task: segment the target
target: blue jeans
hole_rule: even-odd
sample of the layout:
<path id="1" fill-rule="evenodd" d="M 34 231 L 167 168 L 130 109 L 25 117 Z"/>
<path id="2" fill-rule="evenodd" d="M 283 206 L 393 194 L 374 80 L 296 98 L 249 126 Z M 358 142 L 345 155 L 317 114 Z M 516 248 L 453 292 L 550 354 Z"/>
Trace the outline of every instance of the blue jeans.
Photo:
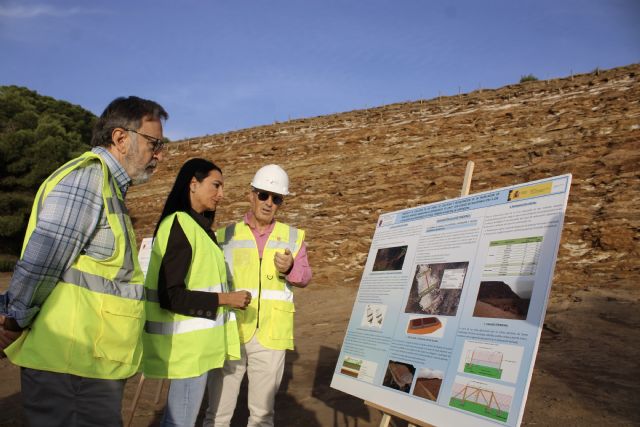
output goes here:
<path id="1" fill-rule="evenodd" d="M 194 427 L 203 398 L 207 382 L 208 371 L 201 375 L 201 376 L 183 379 L 171 379 L 167 404 L 161 424 L 162 427 Z"/>

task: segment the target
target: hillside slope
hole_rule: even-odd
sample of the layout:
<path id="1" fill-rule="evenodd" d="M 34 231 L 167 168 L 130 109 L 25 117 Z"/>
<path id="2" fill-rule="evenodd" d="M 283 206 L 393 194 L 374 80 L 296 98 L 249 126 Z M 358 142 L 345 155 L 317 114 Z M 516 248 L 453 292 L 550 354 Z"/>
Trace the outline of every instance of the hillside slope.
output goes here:
<path id="1" fill-rule="evenodd" d="M 284 383 L 277 401 L 276 424 L 282 426 L 378 426 L 379 413 L 364 406 L 361 401 L 328 388 L 378 215 L 387 212 L 459 196 L 466 163 L 472 159 L 476 164 L 471 193 L 567 173 L 574 174 L 550 302 L 524 418 L 523 425 L 640 425 L 640 408 L 634 398 L 639 393 L 640 364 L 639 256 L 640 222 L 640 64 L 550 81 L 531 82 L 457 96 L 387 106 L 288 122 L 172 143 L 157 174 L 149 184 L 131 189 L 128 199 L 139 236 L 149 235 L 179 167 L 189 157 L 207 157 L 224 169 L 226 197 L 216 217 L 220 225 L 239 219 L 247 208 L 246 195 L 254 171 L 265 163 L 279 163 L 290 173 L 293 194 L 286 202 L 279 218 L 307 230 L 310 258 L 315 275 L 310 288 L 297 292 L 296 351 L 288 355 Z M 151 415 L 157 417 L 159 406 L 151 409 L 152 389 L 136 417 L 137 425 L 148 425 Z"/>
<path id="2" fill-rule="evenodd" d="M 202 155 L 224 168 L 226 196 L 217 216 L 220 225 L 234 221 L 247 209 L 246 194 L 253 172 L 264 163 L 280 163 L 290 174 L 293 192 L 279 218 L 306 229 L 317 285 L 357 284 L 379 213 L 420 205 L 458 196 L 467 160 L 476 163 L 471 192 L 478 192 L 566 173 L 574 174 L 554 285 L 563 290 L 599 286 L 626 286 L 639 277 L 638 244 L 640 237 L 640 218 L 635 201 L 640 197 L 640 64 L 557 80 L 532 82 L 427 101 L 419 101 L 271 125 L 173 143 L 152 182 L 131 190 L 128 199 L 140 236 L 150 234 L 179 166 L 188 158 Z"/>

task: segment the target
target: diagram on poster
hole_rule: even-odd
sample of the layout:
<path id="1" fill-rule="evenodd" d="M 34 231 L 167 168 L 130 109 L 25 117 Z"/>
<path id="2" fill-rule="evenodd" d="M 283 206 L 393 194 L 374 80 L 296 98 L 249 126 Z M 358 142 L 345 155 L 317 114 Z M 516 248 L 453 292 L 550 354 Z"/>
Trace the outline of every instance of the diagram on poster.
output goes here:
<path id="1" fill-rule="evenodd" d="M 477 415 L 503 422 L 508 420 L 513 397 L 514 389 L 510 387 L 505 387 L 490 383 L 467 379 L 463 377 L 456 377 L 452 390 L 448 406 L 470 412 Z"/>
<path id="2" fill-rule="evenodd" d="M 400 414 L 437 426 L 485 427 L 490 426 L 518 426 L 521 422 L 545 313 L 571 181 L 570 174 L 384 214 L 376 222 L 376 228 L 331 386 Z"/>
<path id="3" fill-rule="evenodd" d="M 367 382 L 372 382 L 377 369 L 377 363 L 349 356 L 346 356 L 343 361 L 341 371 L 341 373 L 361 380 Z"/>
<path id="4" fill-rule="evenodd" d="M 523 351 L 522 347 L 503 344 L 487 343 L 471 341 L 465 341 L 463 345 L 463 350 L 464 358 L 460 359 L 458 372 L 481 376 L 512 383 L 516 382 L 522 359 Z"/>
<path id="5" fill-rule="evenodd" d="M 364 327 L 371 327 L 375 328 L 380 329 L 382 328 L 387 308 L 385 305 L 375 304 L 367 304 L 366 306 L 364 315 L 362 319 L 361 325 Z"/>

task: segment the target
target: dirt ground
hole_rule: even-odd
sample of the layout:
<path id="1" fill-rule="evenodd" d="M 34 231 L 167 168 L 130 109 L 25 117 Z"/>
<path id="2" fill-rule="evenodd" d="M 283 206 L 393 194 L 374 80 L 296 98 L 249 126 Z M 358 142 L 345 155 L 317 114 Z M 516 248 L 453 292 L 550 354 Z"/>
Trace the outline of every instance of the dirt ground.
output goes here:
<path id="1" fill-rule="evenodd" d="M 531 426 L 627 426 L 640 425 L 640 408 L 638 404 L 640 369 L 640 313 L 637 292 L 630 289 L 590 290 L 583 289 L 567 296 L 552 293 L 545 322 L 522 425 Z M 311 287 L 297 292 L 296 350 L 288 353 L 284 380 L 276 404 L 276 426 L 337 427 L 348 426 L 359 427 L 378 426 L 381 419 L 380 412 L 366 405 L 360 400 L 329 387 L 357 290 L 352 286 Z M 2 358 L 0 365 L 0 426 L 22 426 L 19 369 Z M 155 403 L 160 381 L 149 380 L 144 385 L 140 402 L 134 414 L 132 425 L 141 427 L 156 425 L 162 412 L 166 391 L 164 386 L 159 403 Z M 138 380 L 135 376 L 126 385 L 123 416 L 127 418 Z M 246 425 L 246 403 L 241 401 L 232 425 L 237 426 Z M 10 276 L 4 272 L 0 277 L 0 291 L 5 290 Z M 404 422 L 395 418 L 391 425 L 404 426 Z"/>

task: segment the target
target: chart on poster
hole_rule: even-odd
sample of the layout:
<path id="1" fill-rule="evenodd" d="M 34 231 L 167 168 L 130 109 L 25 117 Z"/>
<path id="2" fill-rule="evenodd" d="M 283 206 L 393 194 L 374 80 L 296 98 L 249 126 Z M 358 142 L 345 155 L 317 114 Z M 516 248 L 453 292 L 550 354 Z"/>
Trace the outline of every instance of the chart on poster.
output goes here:
<path id="1" fill-rule="evenodd" d="M 571 174 L 554 177 L 381 215 L 378 221 L 331 386 L 400 414 L 438 426 L 518 426 L 521 422 L 547 304 L 571 182 Z"/>

